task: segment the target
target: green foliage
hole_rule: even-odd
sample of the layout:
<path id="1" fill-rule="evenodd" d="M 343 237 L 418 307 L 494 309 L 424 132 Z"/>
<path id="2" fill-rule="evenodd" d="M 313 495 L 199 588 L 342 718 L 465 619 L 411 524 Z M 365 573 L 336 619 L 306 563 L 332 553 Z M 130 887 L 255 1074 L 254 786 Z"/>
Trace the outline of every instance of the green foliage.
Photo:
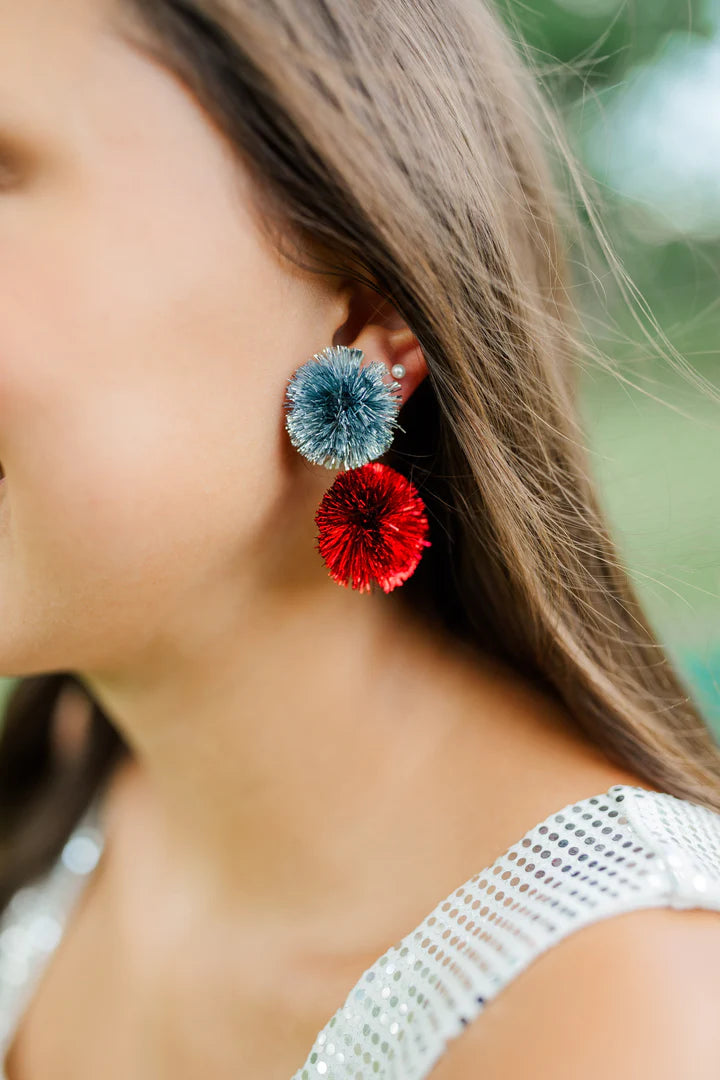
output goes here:
<path id="1" fill-rule="evenodd" d="M 720 261 L 720 132 L 715 120 L 720 88 L 720 0 L 496 0 L 513 36 L 522 35 L 548 92 L 563 114 L 571 144 L 593 179 L 599 181 L 602 203 L 597 209 L 616 254 L 668 339 L 687 361 L 720 392 L 720 307 L 717 302 Z M 720 451 L 720 410 L 716 401 L 679 376 L 659 353 L 650 356 L 627 303 L 605 285 L 587 300 L 594 342 L 616 362 L 620 376 L 604 371 L 587 372 L 582 400 L 595 474 L 618 542 L 661 640 L 686 676 L 713 726 L 720 734 L 720 486 L 716 477 Z"/>

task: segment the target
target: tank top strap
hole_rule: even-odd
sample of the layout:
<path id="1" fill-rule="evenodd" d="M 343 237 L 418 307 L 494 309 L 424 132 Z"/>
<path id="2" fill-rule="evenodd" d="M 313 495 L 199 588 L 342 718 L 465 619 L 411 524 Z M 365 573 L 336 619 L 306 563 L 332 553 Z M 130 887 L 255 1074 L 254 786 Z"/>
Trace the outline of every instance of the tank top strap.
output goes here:
<path id="1" fill-rule="evenodd" d="M 5 1078 L 4 1061 L 20 1019 L 51 957 L 58 945 L 70 916 L 101 855 L 104 846 L 103 817 L 104 786 L 93 798 L 72 830 L 58 857 L 47 871 L 15 892 L 0 916 L 0 1080 Z"/>
<path id="2" fill-rule="evenodd" d="M 720 814 L 712 809 L 665 793 L 619 785 L 610 789 L 636 834 L 648 849 L 654 849 L 668 879 L 669 905 L 677 908 L 703 908 L 720 909 Z"/>
<path id="3" fill-rule="evenodd" d="M 544 952 L 576 930 L 598 920 L 637 909 L 663 906 L 720 908 L 720 813 L 671 795 L 627 785 L 615 785 L 606 792 L 565 806 L 526 832 L 519 841 L 439 903 L 421 923 L 365 971 L 344 1002 L 317 1037 L 307 1059 L 291 1080 L 380 1080 L 422 1080 L 431 1070 L 452 1038 L 456 1038 L 515 977 Z"/>

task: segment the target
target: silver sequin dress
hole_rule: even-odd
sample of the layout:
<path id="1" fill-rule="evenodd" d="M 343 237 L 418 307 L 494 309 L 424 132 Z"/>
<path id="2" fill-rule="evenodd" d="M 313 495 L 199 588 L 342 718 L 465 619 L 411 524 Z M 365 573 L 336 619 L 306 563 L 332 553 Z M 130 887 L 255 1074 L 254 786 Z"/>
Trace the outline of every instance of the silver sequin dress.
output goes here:
<path id="1" fill-rule="evenodd" d="M 629 785 L 615 785 L 606 792 L 566 805 L 530 830 L 498 858 L 444 898 L 421 923 L 368 968 L 316 1038 L 305 1061 L 290 1080 L 419 1080 L 428 1076 L 449 1042 L 480 1016 L 487 1003 L 543 952 L 581 927 L 616 914 L 653 907 L 720 909 L 720 813 L 674 796 Z M 74 829 L 55 865 L 44 877 L 18 891 L 0 919 L 0 1069 L 21 1016 L 61 935 L 74 905 L 99 858 L 103 843 L 98 797 Z"/>

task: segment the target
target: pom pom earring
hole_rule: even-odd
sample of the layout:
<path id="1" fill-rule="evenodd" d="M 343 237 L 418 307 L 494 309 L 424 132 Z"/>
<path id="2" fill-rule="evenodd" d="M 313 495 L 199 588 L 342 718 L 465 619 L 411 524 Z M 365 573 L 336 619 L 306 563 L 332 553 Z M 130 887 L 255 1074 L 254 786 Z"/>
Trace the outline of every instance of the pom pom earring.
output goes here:
<path id="1" fill-rule="evenodd" d="M 395 470 L 378 462 L 370 462 L 357 469 L 341 472 L 323 498 L 315 517 L 319 532 L 319 550 L 334 580 L 345 585 L 349 580 L 356 590 L 369 591 L 373 579 L 387 593 L 405 581 L 414 571 L 420 559 L 428 528 L 424 505 L 412 483 Z"/>
<path id="2" fill-rule="evenodd" d="M 372 461 L 390 448 L 397 422 L 401 402 L 400 383 L 385 383 L 386 367 L 379 360 L 362 366 L 363 350 L 345 346 L 329 346 L 297 369 L 288 384 L 286 395 L 286 428 L 293 445 L 311 462 L 330 468 L 344 467 L 324 496 L 314 518 L 319 531 L 317 547 L 336 583 L 367 593 L 375 581 L 387 594 L 408 579 L 417 567 L 424 547 L 432 545 L 426 538 L 429 527 L 424 505 L 414 484 L 388 465 Z M 394 380 L 406 374 L 399 363 L 390 370 Z"/>
<path id="3" fill-rule="evenodd" d="M 329 346 L 297 369 L 286 388 L 286 404 L 289 408 L 285 424 L 292 443 L 309 461 L 331 468 L 353 469 L 382 455 L 391 445 L 400 405 L 399 383 L 395 382 L 390 386 L 383 380 L 387 369 L 379 360 L 362 367 L 363 350 L 344 346 Z"/>

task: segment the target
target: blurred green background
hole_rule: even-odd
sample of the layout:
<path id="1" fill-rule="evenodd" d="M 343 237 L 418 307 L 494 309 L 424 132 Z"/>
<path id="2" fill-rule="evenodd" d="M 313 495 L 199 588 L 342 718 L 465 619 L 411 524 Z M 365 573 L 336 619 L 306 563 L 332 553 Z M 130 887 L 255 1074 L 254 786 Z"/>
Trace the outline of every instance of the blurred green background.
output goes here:
<path id="1" fill-rule="evenodd" d="M 520 31 L 561 112 L 570 143 L 602 195 L 601 219 L 617 255 L 664 332 L 692 369 L 720 391 L 720 361 L 718 354 L 720 267 L 720 0 L 497 0 L 513 34 Z M 720 735 L 720 410 L 718 403 L 677 374 L 648 344 L 625 301 L 609 279 L 589 277 L 575 294 L 596 345 L 609 354 L 628 381 L 591 366 L 584 377 L 582 405 L 601 493 L 619 545 L 660 638 L 688 680 L 714 730 Z M 10 680 L 0 680 L 0 696 L 10 687 Z"/>
<path id="2" fill-rule="evenodd" d="M 720 0 L 498 0 L 512 34 L 521 33 L 553 101 L 560 108 L 567 139 L 600 201 L 598 214 L 614 250 L 650 314 L 692 371 L 720 395 L 720 53 Z M 643 334 L 643 327 L 653 332 L 647 318 L 633 318 L 632 309 L 608 276 L 580 275 L 576 296 L 594 344 L 610 356 L 618 374 L 589 364 L 582 379 L 582 409 L 592 453 L 593 468 L 615 537 L 659 637 L 685 676 L 714 732 L 720 733 L 720 406 L 711 394 L 679 375 Z"/>

